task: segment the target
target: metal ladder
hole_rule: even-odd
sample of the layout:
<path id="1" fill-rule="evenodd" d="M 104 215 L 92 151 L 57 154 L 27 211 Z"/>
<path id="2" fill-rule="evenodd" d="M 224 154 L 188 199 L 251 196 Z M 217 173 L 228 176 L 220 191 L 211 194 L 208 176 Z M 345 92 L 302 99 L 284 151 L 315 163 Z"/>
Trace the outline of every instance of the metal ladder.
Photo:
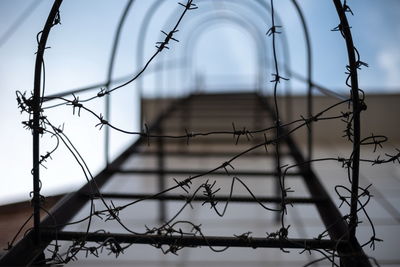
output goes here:
<path id="1" fill-rule="evenodd" d="M 281 157 L 288 157 L 298 166 L 296 170 L 287 174 L 287 179 L 302 179 L 311 197 L 288 197 L 284 200 L 294 205 L 315 205 L 329 235 L 330 239 L 301 239 L 261 237 L 241 238 L 234 236 L 194 236 L 120 233 L 110 233 L 66 231 L 61 227 L 54 227 L 55 222 L 59 225 L 63 225 L 70 221 L 88 202 L 92 198 L 100 197 L 90 189 L 97 185 L 102 193 L 103 198 L 109 200 L 122 199 L 126 200 L 145 199 L 159 202 L 158 217 L 160 222 L 165 222 L 168 216 L 167 207 L 169 201 L 186 201 L 180 193 L 166 194 L 105 192 L 101 190 L 105 184 L 111 182 L 116 174 L 127 176 L 138 175 L 142 177 L 152 176 L 157 179 L 155 192 L 162 192 L 174 176 L 193 177 L 211 173 L 215 180 L 237 176 L 276 180 L 275 193 L 271 195 L 257 195 L 257 201 L 277 206 L 282 200 L 277 179 L 282 175 L 276 165 L 275 155 L 273 147 L 259 146 L 259 148 L 242 155 L 270 160 L 275 164 L 272 169 L 261 168 L 256 170 L 234 168 L 234 164 L 210 172 L 209 168 L 186 168 L 182 166 L 167 169 L 166 162 L 169 158 L 189 158 L 193 161 L 210 158 L 225 160 L 234 157 L 243 151 L 244 147 L 248 148 L 266 141 L 262 134 L 247 134 L 247 129 L 261 129 L 274 124 L 276 117 L 266 98 L 254 93 L 227 93 L 223 94 L 199 94 L 171 102 L 170 107 L 156 119 L 147 130 L 147 134 L 169 135 L 184 134 L 187 138 L 150 138 L 144 134 L 139 137 L 136 142 L 129 147 L 92 180 L 77 191 L 65 196 L 53 209 L 48 217 L 41 222 L 40 234 L 41 240 L 40 246 L 34 245 L 31 231 L 0 260 L 0 266 L 15 265 L 34 265 L 44 259 L 43 251 L 52 240 L 78 240 L 84 236 L 87 242 L 101 242 L 111 237 L 119 243 L 129 243 L 166 245 L 175 244 L 183 247 L 204 246 L 216 246 L 294 249 L 327 249 L 336 250 L 340 256 L 341 266 L 370 266 L 368 259 L 362 250 L 357 240 L 349 240 L 348 235 L 348 226 L 312 168 L 307 165 L 301 152 L 291 136 L 282 129 L 280 143 L 283 147 L 281 153 Z M 144 168 L 139 166 L 124 168 L 124 164 L 133 156 L 147 156 L 154 156 L 156 164 L 151 168 Z M 214 195 L 214 201 L 226 201 L 243 203 L 256 202 L 253 196 L 228 196 Z M 197 133 L 225 131 L 236 131 L 236 134 L 212 134 L 205 136 L 192 136 L 192 132 Z M 210 198 L 201 194 L 192 199 L 193 202 L 207 202 Z M 227 125 L 232 128 L 227 130 Z"/>

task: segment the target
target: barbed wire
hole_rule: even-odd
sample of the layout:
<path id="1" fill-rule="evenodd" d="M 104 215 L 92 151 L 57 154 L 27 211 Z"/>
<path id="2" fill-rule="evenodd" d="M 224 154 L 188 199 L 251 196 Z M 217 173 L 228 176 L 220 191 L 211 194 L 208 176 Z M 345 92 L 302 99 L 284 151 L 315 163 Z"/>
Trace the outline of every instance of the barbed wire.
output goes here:
<path id="1" fill-rule="evenodd" d="M 231 130 L 217 131 L 193 132 L 184 127 L 184 133 L 174 135 L 151 133 L 152 129 L 146 124 L 143 131 L 132 131 L 116 126 L 95 111 L 87 107 L 86 103 L 109 94 L 126 86 L 139 78 L 162 51 L 169 49 L 172 41 L 179 42 L 175 37 L 186 13 L 199 7 L 191 0 L 184 3 L 177 3 L 184 8 L 171 31 L 160 31 L 165 35 L 165 39 L 156 43 L 156 50 L 138 73 L 129 80 L 117 86 L 107 90 L 103 88 L 95 95 L 82 100 L 73 93 L 70 98 L 64 97 L 49 98 L 44 96 L 45 90 L 45 65 L 42 59 L 43 78 L 40 102 L 39 128 L 35 128 L 33 118 L 34 104 L 33 95 L 27 97 L 25 92 L 16 91 L 18 107 L 22 113 L 28 115 L 28 120 L 22 122 L 23 126 L 30 131 L 36 130 L 42 135 L 48 135 L 55 140 L 54 147 L 40 157 L 39 165 L 45 167 L 46 162 L 62 144 L 74 158 L 89 185 L 89 208 L 88 215 L 76 220 L 65 223 L 58 223 L 50 212 L 40 207 L 53 220 L 53 224 L 45 227 L 54 233 L 54 241 L 46 249 L 51 255 L 40 263 L 64 264 L 78 259 L 78 253 L 82 252 L 86 257 L 91 256 L 97 257 L 105 251 L 109 254 L 118 257 L 133 244 L 124 245 L 102 228 L 92 232 L 93 217 L 104 222 L 114 221 L 130 234 L 154 237 L 153 247 L 161 250 L 163 254 L 176 254 L 187 245 L 182 245 L 183 237 L 199 237 L 204 240 L 210 250 L 217 252 L 225 251 L 229 246 L 218 248 L 210 243 L 201 225 L 190 221 L 178 219 L 186 208 L 194 209 L 193 202 L 199 198 L 203 201 L 201 206 L 208 206 L 220 217 L 224 217 L 234 196 L 236 185 L 242 186 L 251 199 L 263 209 L 280 215 L 280 227 L 274 232 L 266 233 L 265 238 L 277 240 L 282 244 L 278 247 L 285 253 L 291 252 L 283 246 L 284 241 L 293 242 L 289 237 L 291 226 L 285 220 L 288 212 L 287 205 L 292 205 L 289 196 L 294 192 L 294 188 L 286 186 L 285 179 L 292 169 L 306 166 L 311 169 L 311 163 L 317 164 L 326 161 L 334 161 L 346 171 L 349 185 L 339 184 L 334 187 L 336 195 L 341 202 L 339 208 L 345 205 L 352 209 L 354 198 L 359 206 L 354 212 L 350 211 L 325 228 L 315 239 L 322 240 L 328 236 L 330 230 L 344 222 L 348 229 L 336 240 L 335 249 L 321 249 L 310 247 L 305 243 L 300 245 L 303 249 L 300 254 L 313 251 L 323 256 L 310 262 L 305 267 L 325 260 L 338 267 L 338 260 L 349 257 L 360 257 L 357 253 L 344 253 L 339 249 L 343 241 L 348 241 L 351 232 L 362 223 L 357 218 L 357 213 L 364 213 L 371 229 L 371 237 L 361 243 L 361 247 L 369 246 L 373 249 L 382 239 L 378 238 L 374 224 L 366 208 L 372 197 L 369 187 L 358 186 L 356 197 L 352 189 L 353 179 L 352 172 L 355 162 L 371 163 L 372 166 L 389 163 L 400 163 L 400 150 L 390 154 L 378 155 L 372 159 L 355 157 L 355 148 L 348 157 L 335 157 L 317 158 L 289 165 L 282 165 L 281 154 L 281 144 L 296 132 L 302 129 L 310 129 L 310 125 L 323 121 L 342 121 L 345 125 L 342 136 L 356 146 L 372 146 L 375 154 L 389 138 L 385 136 L 372 134 L 357 141 L 354 127 L 355 116 L 367 109 L 364 92 L 358 88 L 359 102 L 352 111 L 350 104 L 354 102 L 354 94 L 348 99 L 339 101 L 323 109 L 311 117 L 304 117 L 288 122 L 282 122 L 278 105 L 277 93 L 280 83 L 289 80 L 281 76 L 277 56 L 276 38 L 281 34 L 285 34 L 284 26 L 275 24 L 274 0 L 270 0 L 271 12 L 271 24 L 266 33 L 267 37 L 271 38 L 274 68 L 272 75 L 273 93 L 274 121 L 271 126 L 258 129 L 243 127 L 240 131 L 233 120 Z M 95 118 L 99 121 L 94 127 L 102 130 L 103 126 L 125 134 L 141 136 L 150 146 L 150 139 L 183 139 L 189 147 L 193 138 L 221 135 L 233 137 L 232 144 L 237 145 L 242 136 L 248 146 L 233 156 L 204 172 L 180 180 L 173 178 L 175 184 L 156 193 L 129 202 L 123 205 L 116 205 L 113 201 L 107 202 L 83 157 L 65 132 L 64 125 L 55 127 L 44 113 L 61 106 L 72 106 L 72 115 L 80 117 L 82 110 Z M 280 190 L 280 204 L 274 208 L 267 206 L 244 181 L 243 177 L 235 175 L 235 160 L 261 147 L 268 153 L 268 146 L 274 146 L 277 180 Z M 142 202 L 164 196 L 174 190 L 180 191 L 183 203 L 171 217 L 162 222 L 160 226 L 144 226 L 144 230 L 138 231 L 126 224 L 120 213 L 130 207 Z M 58 232 L 62 227 L 83 223 L 87 223 L 83 236 L 72 241 L 64 253 L 60 251 Z M 216 179 L 210 178 L 195 187 L 192 181 L 205 179 L 218 171 L 223 171 L 231 180 L 228 192 L 223 205 L 218 194 L 222 188 L 216 185 Z M 346 66 L 346 78 L 345 83 L 350 89 L 354 85 L 352 81 L 362 67 L 368 67 L 368 64 L 362 61 L 358 50 L 352 46 L 355 54 L 355 64 Z M 233 234 L 238 239 L 244 241 L 251 247 L 256 248 L 253 242 L 252 231 L 245 231 L 240 234 Z M 88 236 L 92 233 L 100 233 L 109 234 L 108 238 L 100 242 L 88 242 Z M 351 28 L 342 22 L 331 31 L 339 31 L 344 39 L 348 41 L 348 34 L 344 30 Z M 8 249 L 11 249 L 17 237 L 32 218 L 33 213 L 25 222 L 8 245 Z M 178 238 L 174 242 L 166 245 L 156 240 L 155 236 Z M 345 0 L 341 7 L 343 12 L 353 14 Z M 59 103 L 43 107 L 43 102 L 56 99 Z M 61 23 L 60 14 L 58 13 L 52 27 Z M 97 208 L 94 200 L 99 200 L 104 207 Z M 328 112 L 336 112 L 335 115 L 327 115 Z M 267 134 L 275 136 L 267 139 Z M 372 259 L 378 267 L 377 259 Z M 40 195 L 42 202 L 46 200 Z"/>

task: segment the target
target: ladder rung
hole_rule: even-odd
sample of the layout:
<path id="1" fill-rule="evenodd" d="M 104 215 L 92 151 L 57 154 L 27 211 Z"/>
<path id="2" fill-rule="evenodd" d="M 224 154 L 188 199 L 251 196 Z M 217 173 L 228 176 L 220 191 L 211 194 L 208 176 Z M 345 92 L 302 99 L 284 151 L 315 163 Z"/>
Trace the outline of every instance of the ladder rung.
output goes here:
<path id="1" fill-rule="evenodd" d="M 210 175 L 227 176 L 230 178 L 234 176 L 256 176 L 273 177 L 278 175 L 278 172 L 268 171 L 241 171 L 229 170 L 228 173 L 224 171 L 220 171 L 210 172 L 210 170 L 195 170 L 187 169 L 189 170 L 181 169 L 164 169 L 160 170 L 156 169 L 110 169 L 109 172 L 123 174 L 141 174 L 148 175 L 155 174 L 178 175 L 202 175 L 200 174 Z M 286 173 L 286 176 L 291 177 L 298 176 L 302 176 L 302 173 L 298 172 L 292 172 L 290 173 Z"/>
<path id="2" fill-rule="evenodd" d="M 319 239 L 297 239 L 257 237 L 229 236 L 210 236 L 204 237 L 200 235 L 162 235 L 146 234 L 148 235 L 136 234 L 106 233 L 93 233 L 66 231 L 59 231 L 43 230 L 42 235 L 44 239 L 52 239 L 56 237 L 59 240 L 79 240 L 84 236 L 86 241 L 93 242 L 103 242 L 112 238 L 115 242 L 133 244 L 151 244 L 164 245 L 187 246 L 191 247 L 198 246 L 247 247 L 258 248 L 258 247 L 281 248 L 308 249 L 318 248 L 319 249 L 337 249 L 338 246 L 344 244 L 344 241 Z"/>
<path id="3" fill-rule="evenodd" d="M 212 152 L 190 151 L 168 151 L 164 150 L 162 155 L 169 157 L 207 157 L 211 158 L 218 157 L 229 157 L 229 158 L 237 155 L 237 153 L 233 152 Z M 262 152 L 261 153 L 257 152 L 250 152 L 252 153 L 247 153 L 241 156 L 241 158 L 260 157 L 275 157 L 275 154 Z M 156 155 L 160 152 L 154 151 L 144 151 L 139 153 L 139 155 Z M 281 158 L 290 155 L 287 153 L 281 153 Z"/>
<path id="4" fill-rule="evenodd" d="M 110 198 L 117 199 L 136 199 L 157 200 L 180 201 L 187 201 L 187 198 L 181 195 L 174 195 L 166 194 L 162 195 L 148 194 L 142 194 L 120 193 L 104 193 L 100 194 L 87 194 L 87 196 L 96 197 Z M 281 203 L 281 197 L 256 197 L 256 198 L 245 196 L 233 196 L 229 198 L 228 196 L 214 196 L 213 199 L 215 201 L 224 201 L 235 202 L 254 203 L 256 200 L 260 202 L 277 203 Z M 318 202 L 326 201 L 326 199 L 322 198 L 291 197 L 286 197 L 285 201 L 288 205 L 289 203 L 306 204 L 314 204 Z M 198 202 L 201 201 L 207 201 L 210 199 L 208 197 L 201 195 L 194 197 L 192 201 Z"/>

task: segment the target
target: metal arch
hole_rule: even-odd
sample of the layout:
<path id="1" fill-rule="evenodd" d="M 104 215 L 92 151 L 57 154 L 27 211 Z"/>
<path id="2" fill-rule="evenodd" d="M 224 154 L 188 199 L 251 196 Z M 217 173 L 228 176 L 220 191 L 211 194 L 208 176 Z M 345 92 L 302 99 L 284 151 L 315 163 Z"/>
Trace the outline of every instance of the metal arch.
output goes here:
<path id="1" fill-rule="evenodd" d="M 187 36 L 186 44 L 192 43 L 196 44 L 195 40 L 200 37 L 202 33 L 214 23 L 219 20 L 222 23 L 228 23 L 228 24 L 232 23 L 238 27 L 244 29 L 246 33 L 250 34 L 255 42 L 258 51 L 256 53 L 258 61 L 258 66 L 262 65 L 266 67 L 266 62 L 267 56 L 263 47 L 260 31 L 250 23 L 248 23 L 244 20 L 238 17 L 234 17 L 235 13 L 228 15 L 229 12 L 223 11 L 221 14 L 225 13 L 225 16 L 217 17 L 213 19 L 209 19 L 207 16 L 201 22 L 196 25 L 197 30 L 192 32 Z M 193 57 L 185 57 L 186 60 L 184 64 L 186 66 L 193 66 Z M 193 53 L 188 50 L 195 47 L 191 47 L 191 45 L 187 45 L 185 51 L 185 55 L 189 55 Z M 248 25 L 245 27 L 242 25 Z"/>
<path id="2" fill-rule="evenodd" d="M 149 23 L 152 19 L 156 12 L 162 5 L 165 1 L 164 0 L 160 0 L 153 3 L 153 4 L 148 10 L 146 13 L 141 25 L 140 24 L 140 29 L 139 36 L 141 36 L 141 42 L 139 42 L 138 47 L 136 54 L 137 59 L 138 61 L 138 65 L 142 65 L 143 63 L 143 57 L 140 56 L 143 55 L 144 47 L 144 43 L 146 39 L 147 31 Z M 258 4 L 264 9 L 268 10 L 268 4 L 262 0 L 253 0 Z M 138 89 L 140 91 L 140 95 L 142 94 L 141 89 L 142 91 L 142 84 L 139 80 L 139 83 L 137 83 Z M 239 3 L 243 3 L 242 0 L 241 2 L 237 2 Z M 258 11 L 260 9 L 254 9 Z M 248 5 L 243 5 L 246 6 Z"/>
<path id="3" fill-rule="evenodd" d="M 244 30 L 250 34 L 256 42 L 256 46 L 258 46 L 258 55 L 257 57 L 259 65 L 262 65 L 266 58 L 266 54 L 261 44 L 262 42 L 261 38 L 258 37 L 263 34 L 255 33 L 258 31 L 254 24 L 249 23 L 245 20 L 244 15 L 242 19 L 241 16 L 236 13 L 232 11 L 222 10 L 224 11 L 211 11 L 207 13 L 204 13 L 198 16 L 208 16 L 205 18 L 200 17 L 195 19 L 201 20 L 200 24 L 198 21 L 194 22 L 194 26 L 198 27 L 206 22 L 208 17 L 215 14 L 215 12 L 219 12 L 222 16 L 216 17 L 213 19 L 207 21 L 224 20 L 230 20 L 230 18 L 234 21 L 236 25 L 240 26 L 244 24 L 247 24 L 249 28 Z M 184 55 L 188 55 L 187 49 L 191 46 L 188 45 L 188 41 L 185 41 L 186 47 Z M 186 63 L 189 57 L 185 56 L 180 58 L 186 61 L 181 65 L 187 65 Z M 186 40 L 191 40 L 193 35 L 189 33 L 190 38 L 186 38 Z M 231 13 L 229 18 L 226 14 Z M 161 68 L 163 67 L 162 62 L 160 62 Z M 197 33 L 198 32 L 196 27 L 196 31 L 191 31 Z M 251 31 L 248 30 L 251 29 Z"/>
<path id="4" fill-rule="evenodd" d="M 251 3 L 252 5 L 243 4 L 243 1 L 231 1 L 228 3 L 243 6 L 250 9 L 263 20 L 265 20 L 266 25 L 271 22 L 265 18 L 263 10 L 264 10 L 271 14 L 271 9 L 267 2 L 265 2 L 262 0 L 254 0 L 257 2 L 251 1 L 246 3 Z M 288 47 L 288 42 L 285 34 L 283 34 L 281 40 L 283 51 L 283 57 L 286 64 L 284 64 L 284 71 L 287 78 L 293 77 L 289 67 L 290 65 L 290 55 Z M 288 121 L 292 121 L 293 114 L 292 109 L 291 88 L 291 79 L 285 83 L 286 100 L 285 103 L 286 113 L 286 117 Z M 283 25 L 283 24 L 278 14 L 275 14 L 278 24 Z M 172 13 L 165 24 L 166 25 L 172 22 L 173 17 Z M 210 3 L 210 0 L 203 0 L 202 3 Z M 254 4 L 254 3 L 258 4 L 257 8 Z M 261 10 L 258 6 L 262 7 Z M 181 58 L 185 60 L 185 57 Z M 161 71 L 161 76 L 163 73 Z M 162 62 L 159 64 L 162 65 Z"/>
<path id="5" fill-rule="evenodd" d="M 262 20 L 264 18 L 263 13 L 264 12 L 260 12 L 260 9 L 256 8 L 252 5 L 253 6 L 245 5 L 240 5 L 242 6 L 251 8 L 251 11 L 255 12 Z M 170 24 L 173 18 L 173 12 L 168 19 L 165 25 Z M 208 0 L 203 0 L 202 2 L 207 4 L 214 3 L 216 3 L 215 2 Z M 261 50 L 263 54 L 263 57 L 266 58 L 266 55 L 264 49 L 263 50 L 261 46 L 259 46 L 259 50 Z M 240 16 L 242 15 L 239 13 L 234 13 L 234 11 L 231 12 L 235 15 L 243 17 L 243 19 L 245 19 L 245 15 Z M 207 13 L 203 13 L 200 15 L 205 15 L 209 13 L 210 12 L 215 12 L 215 10 L 207 10 Z M 228 2 L 231 4 L 243 4 L 243 2 Z M 253 37 L 255 37 L 256 34 L 253 34 Z M 187 55 L 187 52 L 185 52 L 185 55 Z M 251 3 L 255 3 L 253 2 L 248 2 Z M 255 26 L 254 24 L 251 26 Z M 258 39 L 257 38 L 253 38 L 256 39 Z"/>
<path id="6" fill-rule="evenodd" d="M 283 51 L 283 57 L 285 63 L 283 67 L 285 74 L 287 78 L 291 78 L 292 75 L 290 69 L 291 63 L 290 50 L 289 52 L 288 41 L 286 35 L 282 34 L 280 39 Z M 267 0 L 263 1 L 264 0 L 255 0 L 255 3 L 259 5 L 266 11 L 271 15 L 271 8 Z M 286 95 L 289 96 L 291 95 L 291 79 L 289 79 L 285 84 Z M 251 8 L 256 14 L 263 18 L 264 12 L 252 4 Z M 291 121 L 291 105 L 288 100 L 287 107 L 288 121 Z M 275 12 L 274 17 L 275 15 L 276 20 L 279 25 L 284 25 L 284 24 L 280 17 L 278 13 Z M 231 2 L 236 4 L 243 3 L 241 0 L 237 2 Z M 266 24 L 271 22 L 265 18 Z M 254 1 L 249 2 L 254 4 Z M 287 99 L 291 99 L 290 97 Z"/>
<path id="7" fill-rule="evenodd" d="M 260 56 L 258 56 L 260 62 L 266 62 L 267 56 L 264 48 L 263 50 L 263 45 L 265 42 L 263 38 L 263 34 L 259 32 L 258 27 L 250 22 L 248 24 L 247 22 L 234 17 L 230 18 L 228 21 L 226 16 L 217 16 L 212 18 L 214 19 L 209 19 L 205 16 L 200 23 L 194 23 L 196 26 L 196 31 L 189 31 L 189 33 L 186 37 L 185 45 L 185 51 L 183 59 L 186 59 L 184 64 L 191 65 L 192 65 L 193 57 L 187 55 L 193 54 L 187 50 L 194 50 L 194 46 L 190 45 L 192 43 L 196 44 L 196 41 L 208 27 L 213 26 L 217 20 L 224 20 L 224 22 L 231 22 L 235 23 L 238 27 L 243 27 L 244 23 L 248 25 L 245 29 L 247 33 L 251 35 L 255 41 L 256 46 L 258 46 L 258 52 L 261 52 L 265 60 L 260 60 Z M 220 13 L 227 13 L 226 9 L 225 11 L 220 11 Z M 236 15 L 236 13 L 231 10 L 232 15 Z M 214 11 L 213 13 L 207 15 L 213 15 L 217 12 Z M 161 71 L 160 76 L 165 72 Z M 290 108 L 290 105 L 287 105 L 286 108 Z M 192 61 L 188 64 L 187 62 L 188 60 Z M 275 187 L 279 189 L 279 184 Z M 186 66 L 183 70 L 187 70 Z M 164 64 L 161 61 L 160 64 Z M 279 166 L 277 164 L 277 169 Z M 163 68 L 163 66 L 160 67 Z"/>
<path id="8" fill-rule="evenodd" d="M 313 114 L 313 107 L 312 91 L 313 87 L 312 76 L 312 58 L 311 41 L 308 28 L 305 19 L 305 17 L 301 9 L 296 0 L 291 0 L 296 10 L 301 22 L 305 39 L 306 44 L 307 72 L 307 82 L 308 86 L 307 97 L 307 114 L 310 119 Z M 307 133 L 307 139 L 308 161 L 311 161 L 312 157 L 312 138 L 313 140 L 312 122 L 309 126 L 309 130 Z M 309 168 L 311 165 L 309 163 Z"/>
<path id="9" fill-rule="evenodd" d="M 146 13 L 141 25 L 140 24 L 140 29 L 139 36 L 141 36 L 142 37 L 138 40 L 143 40 L 138 44 L 138 48 L 136 51 L 136 57 L 138 61 L 138 65 L 142 65 L 143 63 L 143 57 L 140 55 L 143 55 L 144 49 L 144 45 L 150 22 L 157 11 L 162 5 L 165 1 L 161 0 L 153 3 L 150 7 Z M 139 97 L 141 98 L 143 93 L 142 90 L 143 90 L 142 83 L 139 79 L 137 86 L 139 93 Z M 143 119 L 144 121 L 142 106 L 141 108 L 141 125 L 143 125 Z M 261 0 L 255 0 L 258 1 L 263 1 Z"/>
<path id="10" fill-rule="evenodd" d="M 143 57 L 140 56 L 143 55 L 144 45 L 146 38 L 147 31 L 149 23 L 152 19 L 156 12 L 161 6 L 164 1 L 160 0 L 155 2 L 147 11 L 140 27 L 139 36 L 142 36 L 142 41 L 138 43 L 138 48 L 136 53 L 136 57 L 139 65 L 143 65 Z M 290 56 L 288 47 L 288 43 L 285 35 L 282 35 L 282 41 L 283 53 L 285 58 L 285 62 L 287 62 L 284 67 L 285 73 L 287 73 L 287 77 L 289 78 L 292 76 L 290 71 L 288 67 L 290 64 Z M 265 10 L 270 13 L 271 11 L 269 6 L 266 0 L 254 0 L 262 9 L 256 8 L 252 8 L 255 13 L 262 17 L 263 12 L 259 11 L 263 9 Z M 292 114 L 291 103 L 290 105 L 289 101 L 286 107 L 288 120 L 291 120 Z M 290 99 L 289 95 L 291 95 L 291 86 L 290 81 L 284 84 L 288 85 L 285 89 L 287 97 L 287 99 Z M 140 99 L 142 96 L 142 81 L 138 79 L 137 86 Z M 278 23 L 282 24 L 279 15 L 275 14 Z M 228 3 L 243 4 L 242 0 L 237 2 L 230 2 Z M 142 114 L 140 119 L 143 120 Z M 247 3 L 255 3 L 251 1 Z M 301 10 L 297 10 L 297 12 L 301 12 Z M 306 79 L 310 80 L 310 76 Z M 248 7 L 248 4 L 243 6 Z M 144 123 L 141 121 L 141 125 Z M 140 113 L 143 114 L 143 112 Z"/>
<path id="11" fill-rule="evenodd" d="M 311 44 L 308 30 L 303 13 L 296 1 L 297 0 L 292 0 L 293 3 L 302 23 L 306 44 L 307 51 L 308 91 L 308 116 L 312 117 L 312 61 Z M 128 0 L 128 2 L 121 17 L 117 27 L 114 39 L 109 63 L 106 84 L 107 89 L 110 84 L 112 76 L 117 48 L 119 43 L 119 39 L 122 28 L 134 0 Z M 143 53 L 144 43 L 146 39 L 147 28 L 150 23 L 145 23 L 144 27 L 140 27 L 140 31 L 139 36 L 143 36 L 143 41 L 139 42 L 139 46 L 137 52 L 137 57 L 139 65 L 142 65 L 142 59 L 144 58 L 139 56 Z M 156 12 L 164 1 L 155 1 L 149 9 L 145 16 L 145 18 L 142 23 L 150 21 Z M 105 139 L 104 144 L 106 165 L 109 165 L 109 129 L 108 126 L 105 130 Z M 312 131 L 308 131 L 308 158 L 310 161 L 312 154 Z M 110 97 L 107 95 L 105 99 L 105 117 L 110 118 Z M 262 0 L 255 0 L 257 4 L 263 6 L 265 10 L 270 11 L 267 2 L 263 2 Z M 283 39 L 283 44 L 286 60 L 289 56 L 287 45 L 287 40 Z M 138 83 L 139 98 L 142 98 L 142 84 L 140 79 Z M 285 67 L 285 72 L 290 75 L 290 71 Z M 259 9 L 253 9 L 257 15 Z M 280 20 L 278 15 L 277 16 L 278 24 Z M 244 3 L 242 2 L 229 2 L 232 3 Z M 288 115 L 292 112 L 288 110 Z M 288 63 L 284 66 L 290 65 Z M 142 113 L 140 117 L 142 120 Z"/>
<path id="12" fill-rule="evenodd" d="M 158 9 L 160 8 L 165 1 L 163 0 L 155 0 L 151 6 L 149 8 L 145 14 L 144 18 L 139 26 L 139 32 L 138 37 L 139 35 L 140 39 L 138 39 L 138 43 L 136 51 L 136 57 L 138 66 L 142 66 L 143 64 L 144 45 L 146 40 L 148 29 L 150 22 Z M 142 97 L 142 92 L 143 88 L 141 79 L 138 79 L 137 84 L 140 100 Z M 141 120 L 143 120 L 143 111 L 141 107 Z M 143 121 L 141 121 L 141 126 L 143 125 Z"/>
<path id="13" fill-rule="evenodd" d="M 192 55 L 195 47 L 197 43 L 196 39 L 202 35 L 202 33 L 214 23 L 231 25 L 232 24 L 238 28 L 239 30 L 242 29 L 244 33 L 248 33 L 252 38 L 255 42 L 257 49 L 254 54 L 256 55 L 256 60 L 258 69 L 266 69 L 268 65 L 267 61 L 268 57 L 263 48 L 262 39 L 258 37 L 261 36 L 261 31 L 258 31 L 254 24 L 248 23 L 244 20 L 239 17 L 234 17 L 235 13 L 228 15 L 229 12 L 224 11 L 220 13 L 225 13 L 223 17 L 211 19 L 204 18 L 197 26 L 196 31 L 190 32 L 194 34 L 189 34 L 185 43 L 189 44 L 191 43 L 195 44 L 193 46 L 187 45 L 185 51 L 185 55 Z M 193 60 L 194 61 L 193 57 L 186 56 L 182 58 L 186 59 L 184 63 L 185 68 L 183 68 L 184 72 L 189 70 L 185 67 L 194 66 Z M 162 71 L 161 75 L 164 73 Z"/>
<path id="14" fill-rule="evenodd" d="M 106 81 L 105 85 L 107 92 L 112 80 L 112 75 L 115 63 L 115 59 L 117 50 L 119 43 L 121 32 L 127 16 L 129 13 L 131 7 L 135 0 L 128 0 L 128 1 L 123 11 L 116 29 L 112 47 L 109 61 Z M 104 146 L 105 162 L 107 167 L 109 164 L 109 135 L 110 131 L 109 127 L 105 127 Z M 110 100 L 111 96 L 107 94 L 105 97 L 105 119 L 110 120 Z"/>

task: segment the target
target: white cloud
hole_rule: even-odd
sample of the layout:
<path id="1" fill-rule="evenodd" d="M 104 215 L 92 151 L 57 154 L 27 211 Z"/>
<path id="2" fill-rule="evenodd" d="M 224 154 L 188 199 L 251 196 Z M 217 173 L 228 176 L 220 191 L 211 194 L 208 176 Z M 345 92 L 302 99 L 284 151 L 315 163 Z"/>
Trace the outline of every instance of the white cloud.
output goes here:
<path id="1" fill-rule="evenodd" d="M 387 47 L 378 52 L 377 57 L 378 66 L 379 66 L 384 74 L 383 82 L 383 86 L 388 87 L 400 87 L 400 50 L 395 47 Z"/>

